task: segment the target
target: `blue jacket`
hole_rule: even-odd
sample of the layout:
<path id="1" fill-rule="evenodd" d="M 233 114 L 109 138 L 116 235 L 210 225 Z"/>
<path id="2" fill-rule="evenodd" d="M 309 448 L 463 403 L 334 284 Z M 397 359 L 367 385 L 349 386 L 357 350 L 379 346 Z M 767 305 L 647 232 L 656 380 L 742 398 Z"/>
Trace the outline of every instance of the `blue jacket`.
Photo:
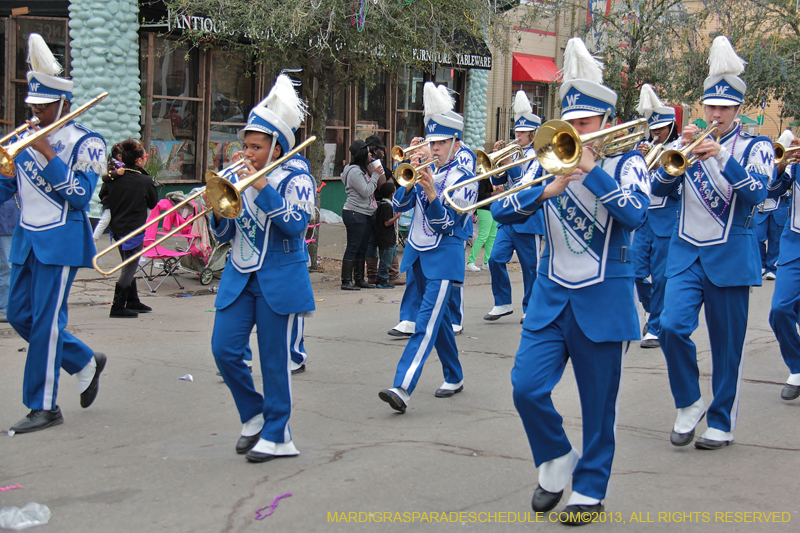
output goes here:
<path id="1" fill-rule="evenodd" d="M 753 218 L 755 207 L 766 198 L 768 177 L 773 174 L 774 152 L 769 138 L 751 136 L 737 127 L 723 136 L 719 141 L 723 149 L 719 156 L 691 165 L 685 174 L 675 177 L 668 175 L 662 168 L 655 172 L 652 187 L 654 196 L 671 196 L 682 184 L 680 218 L 671 238 L 666 274 L 669 279 L 688 269 L 698 258 L 711 282 L 718 287 L 761 285 L 761 260 L 755 236 Z"/>
<path id="2" fill-rule="evenodd" d="M 782 175 L 770 185 L 768 193 L 770 198 L 781 198 L 788 190 L 792 190 L 789 216 L 781 235 L 779 257 L 777 262 L 778 266 L 787 264 L 800 258 L 800 207 L 798 203 L 800 199 L 800 184 L 798 180 L 798 164 L 792 164 L 787 167 Z"/>
<path id="3" fill-rule="evenodd" d="M 438 169 L 434 176 L 434 182 L 438 197 L 431 203 L 419 184 L 415 185 L 408 195 L 403 187 L 397 189 L 393 199 L 393 204 L 395 212 L 404 212 L 413 208 L 414 212 L 407 242 L 401 264 L 401 271 L 406 272 L 418 258 L 427 279 L 445 279 L 463 283 L 465 267 L 464 243 L 471 235 L 471 214 L 459 214 L 443 201 L 443 193 L 446 188 L 474 176 L 470 170 L 462 166 L 455 159 Z M 477 182 L 460 189 L 454 196 L 454 201 L 464 205 L 474 203 L 477 198 Z"/>
<path id="4" fill-rule="evenodd" d="M 546 242 L 531 298 L 537 304 L 529 306 L 524 323 L 524 329 L 536 331 L 552 323 L 569 303 L 581 329 L 588 338 L 595 342 L 622 342 L 641 338 L 633 291 L 634 271 L 629 254 L 631 243 L 631 232 L 639 228 L 646 219 L 649 202 L 649 182 L 645 161 L 640 152 L 632 151 L 605 160 L 579 181 L 572 182 L 561 195 L 537 202 L 545 188 L 545 184 L 530 187 L 492 205 L 492 214 L 499 222 L 515 224 L 540 211 L 545 212 Z"/>
<path id="5" fill-rule="evenodd" d="M 315 181 L 303 167 L 307 168 L 307 162 L 299 155 L 267 175 L 268 183 L 260 192 L 250 187 L 243 192 L 244 213 L 237 219 L 223 219 L 218 223 L 213 216 L 211 225 L 214 237 L 220 242 L 233 241 L 230 255 L 222 276 L 215 304 L 216 309 L 224 309 L 235 301 L 246 285 L 251 274 L 255 273 L 267 304 L 277 314 L 285 315 L 313 311 L 315 306 L 307 263 L 308 257 L 305 242 L 305 235 L 315 197 Z M 239 180 L 235 174 L 227 172 L 222 175 L 234 183 Z"/>
<path id="6" fill-rule="evenodd" d="M 530 162 L 510 169 L 503 175 L 495 175 L 490 178 L 493 185 L 498 186 L 505 186 L 510 189 L 516 186 L 533 180 L 543 175 L 538 160 L 535 159 Z M 514 231 L 525 234 L 545 235 L 544 217 L 543 212 L 537 212 L 520 223 L 512 224 Z M 532 144 L 524 149 L 523 158 L 535 155 L 535 151 Z M 498 224 L 499 227 L 504 224 Z"/>
<path id="7" fill-rule="evenodd" d="M 38 152 L 29 147 L 15 159 L 16 179 L 0 179 L 0 201 L 6 201 L 19 191 L 20 219 L 13 235 L 10 262 L 16 264 L 23 264 L 31 252 L 42 264 L 77 267 L 91 267 L 96 250 L 88 217 L 89 202 L 100 177 L 105 170 L 105 142 L 101 136 L 72 121 L 48 138 L 57 156 L 49 162 Z"/>

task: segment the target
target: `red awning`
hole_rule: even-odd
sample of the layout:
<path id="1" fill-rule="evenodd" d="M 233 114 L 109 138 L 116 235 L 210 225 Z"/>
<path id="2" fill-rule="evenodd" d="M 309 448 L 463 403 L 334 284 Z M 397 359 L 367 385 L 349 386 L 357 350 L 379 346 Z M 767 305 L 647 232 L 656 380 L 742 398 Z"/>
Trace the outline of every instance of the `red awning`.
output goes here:
<path id="1" fill-rule="evenodd" d="M 513 58 L 512 81 L 527 82 L 541 82 L 548 83 L 556 81 L 558 74 L 558 70 L 552 58 L 514 53 Z"/>

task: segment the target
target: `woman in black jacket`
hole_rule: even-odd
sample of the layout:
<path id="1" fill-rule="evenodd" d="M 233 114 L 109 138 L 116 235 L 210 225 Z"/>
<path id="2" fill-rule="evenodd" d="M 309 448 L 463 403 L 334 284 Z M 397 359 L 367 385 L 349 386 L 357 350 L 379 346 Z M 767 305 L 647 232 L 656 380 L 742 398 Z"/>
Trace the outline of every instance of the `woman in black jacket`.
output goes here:
<path id="1" fill-rule="evenodd" d="M 148 216 L 148 210 L 154 208 L 158 200 L 156 187 L 152 179 L 143 168 L 148 156 L 141 142 L 135 139 L 128 139 L 120 144 L 124 173 L 103 185 L 100 195 L 107 192 L 106 203 L 111 212 L 111 220 L 109 224 L 112 239 L 121 239 L 145 223 Z M 109 317 L 118 318 L 136 318 L 139 312 L 149 312 L 153 310 L 140 302 L 135 278 L 138 263 L 135 260 L 121 269 L 120 277 L 116 284 L 114 298 Z M 138 253 L 143 247 L 144 232 L 125 242 L 120 248 L 120 254 L 123 261 Z"/>

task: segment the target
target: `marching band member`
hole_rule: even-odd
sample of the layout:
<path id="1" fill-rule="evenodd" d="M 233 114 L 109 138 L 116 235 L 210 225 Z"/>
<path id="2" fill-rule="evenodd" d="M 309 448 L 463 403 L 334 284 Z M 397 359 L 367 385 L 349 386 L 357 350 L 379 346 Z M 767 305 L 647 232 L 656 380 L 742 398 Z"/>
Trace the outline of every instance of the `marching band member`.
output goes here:
<path id="1" fill-rule="evenodd" d="M 439 162 L 435 172 L 428 167 L 421 170 L 418 182 L 408 191 L 401 186 L 396 192 L 394 199 L 395 210 L 403 212 L 414 208 L 412 224 L 401 264 L 401 271 L 413 271 L 413 278 L 421 301 L 415 322 L 415 333 L 410 337 L 397 367 L 393 388 L 380 390 L 379 397 L 397 411 L 404 413 L 421 373 L 424 363 L 434 346 L 442 363 L 445 382 L 435 393 L 436 397 L 445 398 L 463 390 L 463 376 L 453 330 L 446 325 L 451 323 L 449 303 L 454 282 L 463 282 L 465 261 L 464 244 L 468 237 L 468 215 L 460 215 L 442 201 L 444 189 L 473 176 L 472 172 L 460 164 L 457 155 L 461 147 L 460 138 L 463 127 L 463 118 L 452 111 L 454 102 L 446 87 L 427 82 L 423 96 L 425 114 L 424 119 L 432 155 Z M 477 185 L 462 188 L 455 201 L 468 205 L 477 197 Z"/>
<path id="2" fill-rule="evenodd" d="M 79 267 L 92 267 L 92 259 L 96 251 L 87 214 L 89 203 L 99 179 L 105 171 L 106 143 L 100 135 L 73 121 L 47 137 L 38 139 L 15 159 L 16 179 L 0 178 L 0 203 L 16 194 L 21 211 L 19 223 L 13 236 L 10 260 L 12 264 L 7 315 L 10 325 L 29 343 L 23 388 L 23 402 L 32 411 L 10 429 L 18 433 L 33 432 L 63 423 L 63 416 L 57 403 L 60 368 L 77 375 L 81 407 L 90 407 L 98 394 L 100 376 L 106 364 L 106 355 L 94 351 L 66 330 L 68 316 L 68 295 Z M 63 70 L 39 34 L 30 34 L 29 41 L 28 95 L 26 101 L 42 128 L 50 125 L 69 111 L 74 81 L 57 76 Z M 31 135 L 30 130 L 19 137 Z"/>
<path id="3" fill-rule="evenodd" d="M 533 283 L 536 277 L 538 259 L 540 254 L 541 238 L 544 233 L 544 218 L 542 213 L 537 213 L 516 224 L 498 224 L 498 231 L 489 261 L 494 307 L 484 316 L 484 320 L 493 321 L 513 313 L 511 286 L 506 266 L 516 250 L 522 272 L 524 291 L 522 303 L 523 317 L 527 310 Z M 541 118 L 532 113 L 532 107 L 525 92 L 520 90 L 516 93 L 514 102 L 515 120 L 515 137 L 523 151 L 523 157 L 534 155 L 533 140 L 536 131 L 541 124 Z M 539 168 L 538 160 L 533 160 L 527 164 L 510 169 L 503 174 L 490 177 L 492 185 L 512 188 L 536 174 Z M 501 165 L 511 164 L 511 157 L 501 162 Z M 501 149 L 501 143 L 496 143 L 495 150 Z"/>
<path id="4" fill-rule="evenodd" d="M 243 427 L 236 451 L 252 462 L 264 462 L 279 457 L 298 455 L 289 428 L 291 409 L 291 354 L 293 341 L 298 338 L 296 315 L 310 316 L 314 309 L 314 300 L 307 265 L 305 235 L 309 218 L 314 206 L 315 183 L 308 170 L 308 161 L 297 155 L 242 192 L 244 211 L 236 220 L 213 217 L 212 232 L 219 242 L 232 241 L 231 252 L 221 280 L 215 306 L 217 310 L 212 337 L 212 351 L 218 367 L 233 396 Z M 226 172 L 225 177 L 236 183 L 282 156 L 295 145 L 294 133 L 303 121 L 305 108 L 288 76 L 280 74 L 266 99 L 251 111 L 246 127 L 238 134 L 243 142 L 247 168 Z M 257 325 L 258 348 L 263 378 L 263 396 L 256 391 L 243 357 L 253 325 Z"/>
<path id="5" fill-rule="evenodd" d="M 696 346 L 689 337 L 698 326 L 698 315 L 703 305 L 709 332 L 713 373 L 712 380 L 713 399 L 707 411 L 708 428 L 695 445 L 697 449 L 718 450 L 733 441 L 741 380 L 750 286 L 761 285 L 760 264 L 752 221 L 753 208 L 767 197 L 766 182 L 773 172 L 774 152 L 771 141 L 764 137 L 753 137 L 743 131 L 736 121 L 747 85 L 737 76 L 744 71 L 744 61 L 738 57 L 725 36 L 714 38 L 709 57 L 710 73 L 704 83 L 703 109 L 707 123 L 718 121 L 719 139 L 706 138 L 692 152 L 701 159 L 683 174 L 674 178 L 660 168 L 653 179 L 653 194 L 665 197 L 683 185 L 679 223 L 675 227 L 668 254 L 664 308 L 660 323 L 659 341 L 666 358 L 671 389 L 678 413 L 670 438 L 672 445 L 685 446 L 692 441 L 696 426 L 707 413 L 700 389 Z M 690 144 L 698 128 L 693 124 L 684 128 L 681 140 L 684 146 Z"/>
<path id="6" fill-rule="evenodd" d="M 614 454 L 619 387 L 623 361 L 630 341 L 639 338 L 639 326 L 633 291 L 633 267 L 627 256 L 631 232 L 640 226 L 646 218 L 650 190 L 647 168 L 641 153 L 635 150 L 616 154 L 597 162 L 591 147 L 584 146 L 579 165 L 572 176 L 561 176 L 519 192 L 492 206 L 493 216 L 502 223 L 519 223 L 540 210 L 544 212 L 546 243 L 531 296 L 538 304 L 529 308 L 523 324 L 522 338 L 511 375 L 514 402 L 525 428 L 540 477 L 531 502 L 535 512 L 547 512 L 556 506 L 571 478 L 573 491 L 560 519 L 571 526 L 591 522 L 591 513 L 602 512 Z M 616 93 L 602 84 L 602 69 L 579 38 L 572 38 L 566 45 L 561 93 L 563 117 L 582 135 L 610 127 L 617 98 Z M 583 425 L 583 456 L 570 444 L 550 394 L 560 379 L 569 359 L 572 363 L 581 402 Z"/>
<path id="7" fill-rule="evenodd" d="M 780 247 L 781 235 L 788 219 L 791 198 L 781 196 L 775 197 L 770 196 L 759 206 L 755 217 L 756 223 L 756 237 L 759 244 L 762 270 L 762 276 L 767 280 L 776 280 L 777 261 L 780 254 Z M 786 147 L 790 146 L 794 138 L 791 130 L 786 129 L 776 141 Z"/>
<path id="8" fill-rule="evenodd" d="M 401 300 L 400 313 L 400 323 L 387 332 L 390 336 L 399 337 L 410 337 L 415 330 L 415 321 L 421 302 L 421 298 L 413 277 L 413 270 L 407 270 L 406 275 L 406 289 Z M 464 282 L 454 282 L 449 303 L 451 323 L 455 336 L 463 333 L 464 319 Z M 474 152 L 461 141 L 461 147 L 457 153 L 456 157 L 460 165 L 470 170 L 474 175 L 476 160 Z M 419 152 L 412 160 L 412 164 L 417 165 L 427 157 L 430 157 L 430 150 L 427 145 L 419 148 Z M 472 220 L 470 216 L 465 230 L 469 236 L 473 234 Z M 425 141 L 420 137 L 415 137 L 411 142 L 412 146 Z M 432 164 L 430 168 L 436 168 Z"/>
<path id="9" fill-rule="evenodd" d="M 640 344 L 641 348 L 659 348 L 658 336 L 660 316 L 663 309 L 666 283 L 665 271 L 670 239 L 677 221 L 680 193 L 676 190 L 671 195 L 664 197 L 651 196 L 647 220 L 635 233 L 633 243 L 633 256 L 637 293 L 640 301 L 648 314 L 647 330 Z M 678 137 L 678 131 L 675 120 L 675 110 L 662 104 L 649 84 L 644 84 L 641 90 L 637 112 L 648 120 L 649 142 L 652 150 L 658 143 L 669 147 Z M 651 277 L 651 283 L 646 279 Z"/>
<path id="10" fill-rule="evenodd" d="M 800 312 L 800 205 L 800 180 L 798 176 L 798 164 L 794 163 L 787 166 L 778 165 L 776 170 L 779 177 L 769 188 L 769 198 L 779 198 L 788 190 L 792 190 L 790 216 L 782 232 L 780 254 L 777 261 L 778 267 L 769 317 L 770 325 L 779 343 L 781 354 L 790 371 L 789 377 L 781 392 L 781 398 L 787 402 L 800 397 L 800 336 L 797 331 L 798 320 Z M 800 139 L 791 139 L 791 146 L 800 146 Z M 789 143 L 783 144 L 788 147 Z"/>

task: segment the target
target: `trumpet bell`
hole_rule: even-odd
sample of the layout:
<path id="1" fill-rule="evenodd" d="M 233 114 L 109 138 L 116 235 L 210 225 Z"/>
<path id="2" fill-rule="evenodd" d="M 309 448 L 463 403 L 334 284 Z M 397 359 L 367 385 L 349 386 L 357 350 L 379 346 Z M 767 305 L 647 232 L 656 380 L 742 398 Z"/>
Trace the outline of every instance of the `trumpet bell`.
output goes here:
<path id="1" fill-rule="evenodd" d="M 541 126 L 534 137 L 533 146 L 540 164 L 549 173 L 560 175 L 569 174 L 578 166 L 582 153 L 582 145 L 580 136 L 577 132 L 569 123 L 559 120 L 550 120 Z"/>
<path id="2" fill-rule="evenodd" d="M 521 157 L 525 154 L 520 146 L 516 142 L 510 143 L 498 150 L 488 153 L 482 150 L 475 151 L 476 161 L 476 171 L 480 174 L 484 174 L 498 167 L 501 161 L 514 156 Z"/>

